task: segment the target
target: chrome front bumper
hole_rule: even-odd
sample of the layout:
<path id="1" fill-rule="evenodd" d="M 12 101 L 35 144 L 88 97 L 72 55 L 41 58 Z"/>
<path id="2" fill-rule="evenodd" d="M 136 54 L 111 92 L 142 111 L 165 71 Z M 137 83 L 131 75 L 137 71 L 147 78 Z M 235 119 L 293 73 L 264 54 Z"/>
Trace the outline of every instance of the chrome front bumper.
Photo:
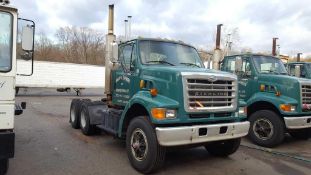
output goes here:
<path id="1" fill-rule="evenodd" d="M 306 116 L 302 117 L 284 117 L 285 124 L 288 129 L 297 129 L 310 128 L 311 126 L 311 116 Z"/>
<path id="2" fill-rule="evenodd" d="M 247 120 L 246 122 L 226 123 L 221 124 L 201 125 L 190 126 L 172 127 L 156 127 L 156 132 L 158 141 L 160 145 L 165 146 L 173 146 L 184 145 L 209 142 L 223 140 L 238 138 L 242 137 L 247 135 L 249 130 L 250 124 Z"/>

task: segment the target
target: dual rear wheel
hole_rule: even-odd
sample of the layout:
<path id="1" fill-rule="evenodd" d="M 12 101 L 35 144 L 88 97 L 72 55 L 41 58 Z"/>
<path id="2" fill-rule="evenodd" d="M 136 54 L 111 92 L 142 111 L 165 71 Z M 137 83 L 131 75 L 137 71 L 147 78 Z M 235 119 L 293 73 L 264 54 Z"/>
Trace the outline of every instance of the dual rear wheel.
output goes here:
<path id="1" fill-rule="evenodd" d="M 87 135 L 91 135 L 95 133 L 95 125 L 91 125 L 90 120 L 90 116 L 88 108 L 89 103 L 91 103 L 91 100 L 87 99 L 73 99 L 71 103 L 70 112 L 70 121 L 71 125 L 73 128 L 78 129 L 80 128 L 83 134 Z"/>

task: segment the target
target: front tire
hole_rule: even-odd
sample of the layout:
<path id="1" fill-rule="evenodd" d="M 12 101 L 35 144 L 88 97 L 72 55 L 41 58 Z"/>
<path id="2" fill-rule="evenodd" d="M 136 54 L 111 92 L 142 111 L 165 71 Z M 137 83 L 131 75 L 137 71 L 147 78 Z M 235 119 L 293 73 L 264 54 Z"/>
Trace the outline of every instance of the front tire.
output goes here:
<path id="1" fill-rule="evenodd" d="M 7 159 L 1 159 L 0 162 L 0 175 L 5 175 L 7 173 L 9 165 L 9 160 Z"/>
<path id="2" fill-rule="evenodd" d="M 252 142 L 258 145 L 266 147 L 272 147 L 276 146 L 281 143 L 284 139 L 285 133 L 285 127 L 284 123 L 279 116 L 279 115 L 274 112 L 270 110 L 261 110 L 252 114 L 249 118 L 250 124 L 250 128 L 248 136 Z"/>
<path id="3" fill-rule="evenodd" d="M 311 136 L 311 128 L 305 128 L 307 129 L 303 129 L 293 130 L 289 131 L 289 133 L 293 138 L 302 140 L 306 140 L 310 138 Z"/>
<path id="4" fill-rule="evenodd" d="M 236 138 L 238 139 L 225 140 L 208 143 L 209 144 L 205 145 L 205 149 L 212 155 L 222 157 L 226 157 L 234 153 L 238 150 L 239 146 L 240 146 L 241 138 Z"/>
<path id="5" fill-rule="evenodd" d="M 128 157 L 131 164 L 136 170 L 140 172 L 145 174 L 152 173 L 158 170 L 163 164 L 165 160 L 166 148 L 159 145 L 155 131 L 151 124 L 146 117 L 141 116 L 133 119 L 130 123 L 127 130 L 126 141 L 126 145 Z"/>

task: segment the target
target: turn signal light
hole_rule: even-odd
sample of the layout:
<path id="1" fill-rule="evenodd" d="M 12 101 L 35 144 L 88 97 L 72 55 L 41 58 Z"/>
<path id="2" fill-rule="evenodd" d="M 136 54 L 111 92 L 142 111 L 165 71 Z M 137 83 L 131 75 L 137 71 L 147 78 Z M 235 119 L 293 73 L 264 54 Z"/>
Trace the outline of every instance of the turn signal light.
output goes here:
<path id="1" fill-rule="evenodd" d="M 150 94 L 153 96 L 157 96 L 158 92 L 159 91 L 155 88 L 151 88 L 153 89 L 150 89 Z"/>
<path id="2" fill-rule="evenodd" d="M 166 111 L 164 108 L 152 108 L 151 113 L 153 117 L 154 118 L 160 120 L 165 119 Z"/>
<path id="3" fill-rule="evenodd" d="M 265 85 L 261 84 L 260 87 L 260 91 L 265 91 Z"/>
<path id="4" fill-rule="evenodd" d="M 275 94 L 277 96 L 281 96 L 281 92 L 280 91 L 276 91 Z"/>
<path id="5" fill-rule="evenodd" d="M 287 112 L 291 112 L 292 110 L 292 106 L 288 104 L 281 104 L 280 107 L 280 109 Z"/>

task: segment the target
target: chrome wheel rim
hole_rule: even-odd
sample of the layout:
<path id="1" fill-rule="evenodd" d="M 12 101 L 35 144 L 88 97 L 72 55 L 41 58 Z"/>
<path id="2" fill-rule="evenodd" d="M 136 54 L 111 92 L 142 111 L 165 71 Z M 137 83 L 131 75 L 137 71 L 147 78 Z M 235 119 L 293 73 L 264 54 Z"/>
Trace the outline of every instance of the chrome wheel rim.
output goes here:
<path id="1" fill-rule="evenodd" d="M 81 117 L 80 115 L 81 120 L 80 121 L 82 129 L 83 127 L 84 129 L 86 125 L 86 121 L 85 112 L 83 111 L 81 111 Z"/>
<path id="2" fill-rule="evenodd" d="M 274 130 L 273 130 L 274 128 L 272 124 L 269 120 L 262 118 L 259 119 L 254 122 L 253 129 L 254 134 L 255 132 L 256 137 L 257 137 L 263 140 L 267 140 L 271 138 L 273 136 Z"/>
<path id="3" fill-rule="evenodd" d="M 131 137 L 131 148 L 132 154 L 137 161 L 141 161 L 145 159 L 147 155 L 148 151 L 148 142 L 145 133 L 139 128 L 137 128 L 132 132 Z"/>

